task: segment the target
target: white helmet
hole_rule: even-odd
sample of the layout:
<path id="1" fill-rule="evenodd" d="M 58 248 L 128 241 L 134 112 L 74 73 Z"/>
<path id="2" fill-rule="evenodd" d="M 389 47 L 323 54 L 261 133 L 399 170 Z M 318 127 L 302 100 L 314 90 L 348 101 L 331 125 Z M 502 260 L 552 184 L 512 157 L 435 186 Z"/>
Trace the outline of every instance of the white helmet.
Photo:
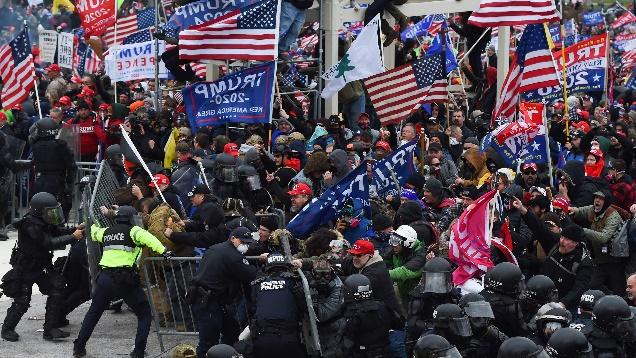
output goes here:
<path id="1" fill-rule="evenodd" d="M 410 248 L 414 247 L 417 240 L 417 233 L 414 228 L 408 225 L 400 225 L 393 233 L 393 235 L 398 236 L 402 241 L 402 245 L 406 248 Z"/>

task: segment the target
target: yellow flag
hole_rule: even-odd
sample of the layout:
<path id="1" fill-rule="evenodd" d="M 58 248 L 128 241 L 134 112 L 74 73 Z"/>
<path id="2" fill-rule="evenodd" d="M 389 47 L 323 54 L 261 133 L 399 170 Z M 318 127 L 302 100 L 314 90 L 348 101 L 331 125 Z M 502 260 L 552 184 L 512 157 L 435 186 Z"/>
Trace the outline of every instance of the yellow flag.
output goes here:
<path id="1" fill-rule="evenodd" d="M 72 13 L 75 9 L 75 7 L 71 1 L 69 0 L 53 0 L 52 11 L 53 14 L 56 14 L 60 12 L 60 8 L 61 6 L 65 7 L 67 11 Z"/>
<path id="2" fill-rule="evenodd" d="M 173 129 L 164 148 L 164 160 L 163 165 L 165 169 L 171 169 L 173 162 L 177 159 L 176 148 L 176 139 L 179 133 L 177 128 L 173 128 Z"/>

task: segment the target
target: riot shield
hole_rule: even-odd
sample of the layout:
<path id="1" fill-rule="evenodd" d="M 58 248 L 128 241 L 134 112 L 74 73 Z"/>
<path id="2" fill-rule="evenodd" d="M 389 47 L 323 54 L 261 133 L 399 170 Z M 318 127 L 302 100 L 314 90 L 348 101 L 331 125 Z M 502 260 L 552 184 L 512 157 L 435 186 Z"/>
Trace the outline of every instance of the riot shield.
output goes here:
<path id="1" fill-rule="evenodd" d="M 102 227 L 106 227 L 114 225 L 114 220 L 105 216 L 101 213 L 99 207 L 104 206 L 110 208 L 115 202 L 113 192 L 120 187 L 117 180 L 105 159 L 100 165 L 92 192 L 88 190 L 87 196 L 82 195 L 82 205 L 87 199 L 83 212 L 87 228 L 86 234 L 87 240 L 86 244 L 89 269 L 92 287 L 95 287 L 95 281 L 100 270 L 99 261 L 101 260 L 102 248 L 100 244 L 91 240 L 89 235 L 90 229 L 89 222 L 96 223 Z"/>
<path id="2" fill-rule="evenodd" d="M 66 142 L 73 153 L 75 158 L 76 162 L 79 162 L 81 158 L 81 150 L 79 136 L 80 133 L 78 125 L 65 125 L 67 124 L 61 126 L 61 127 L 56 138 L 62 140 Z"/>
<path id="3" fill-rule="evenodd" d="M 17 193 L 14 191 L 20 189 L 20 187 L 16 185 L 16 174 L 20 175 L 24 175 L 24 173 L 14 173 L 6 168 L 0 171 L 0 220 L 0 230 L 4 233 L 4 228 L 8 223 L 4 221 L 8 209 L 14 207 L 13 205 Z M 24 149 L 26 143 L 22 140 L 10 135 L 0 132 L 0 134 L 5 138 L 5 146 L 1 150 L 9 153 L 11 158 L 17 160 L 21 159 Z M 16 213 L 12 212 L 12 219 Z"/>

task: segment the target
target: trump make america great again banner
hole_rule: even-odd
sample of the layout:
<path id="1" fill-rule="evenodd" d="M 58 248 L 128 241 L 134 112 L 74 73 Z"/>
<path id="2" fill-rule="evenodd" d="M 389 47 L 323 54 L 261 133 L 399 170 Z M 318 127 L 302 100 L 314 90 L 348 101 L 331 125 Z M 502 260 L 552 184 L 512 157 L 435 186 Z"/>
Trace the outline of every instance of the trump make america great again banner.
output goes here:
<path id="1" fill-rule="evenodd" d="M 218 125 L 228 123 L 266 123 L 270 121 L 273 96 L 273 89 L 275 77 L 275 65 L 273 61 L 261 66 L 249 68 L 226 76 L 214 82 L 199 82 L 183 89 L 183 96 L 187 113 L 192 128 L 195 132 L 199 127 Z"/>
<path id="2" fill-rule="evenodd" d="M 596 36 L 566 48 L 565 53 L 565 63 L 567 70 L 567 83 L 568 93 L 593 92 L 600 92 L 604 91 L 606 82 L 605 71 L 607 64 L 607 49 L 606 34 Z M 524 93 L 523 98 L 530 101 L 553 100 L 562 97 L 562 85 L 552 87 L 544 88 Z M 562 83 L 562 74 L 561 51 L 553 52 L 553 56 L 557 66 L 558 74 Z"/>

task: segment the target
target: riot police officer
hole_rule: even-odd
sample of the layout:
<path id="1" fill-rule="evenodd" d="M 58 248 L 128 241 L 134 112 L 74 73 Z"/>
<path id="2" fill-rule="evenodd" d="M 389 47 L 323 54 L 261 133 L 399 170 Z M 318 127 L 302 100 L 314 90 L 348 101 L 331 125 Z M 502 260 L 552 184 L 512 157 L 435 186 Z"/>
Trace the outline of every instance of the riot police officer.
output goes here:
<path id="1" fill-rule="evenodd" d="M 223 200 L 230 198 L 235 198 L 242 199 L 243 195 L 239 187 L 238 168 L 238 159 L 226 153 L 221 153 L 216 158 L 213 165 L 213 172 L 214 180 L 211 184 L 212 195 L 213 194 Z"/>
<path id="2" fill-rule="evenodd" d="M 511 337 L 502 344 L 498 353 L 497 358 L 551 358 L 542 347 L 536 344 L 526 337 Z"/>
<path id="3" fill-rule="evenodd" d="M 552 279 L 544 275 L 536 275 L 527 280 L 526 287 L 525 296 L 523 300 L 523 304 L 524 320 L 527 322 L 531 320 L 537 312 L 540 307 L 549 302 L 558 302 L 558 291 Z"/>
<path id="4" fill-rule="evenodd" d="M 201 261 L 199 268 L 192 281 L 192 285 L 188 290 L 188 300 L 191 305 L 196 327 L 199 333 L 199 342 L 197 348 L 197 357 L 203 358 L 210 347 L 218 343 L 221 333 L 223 333 L 223 344 L 233 344 L 238 340 L 239 332 L 239 326 L 235 319 L 233 307 L 234 300 L 240 296 L 241 285 L 247 285 L 255 279 L 257 270 L 254 266 L 249 265 L 244 255 L 253 241 L 252 232 L 244 227 L 238 227 L 231 231 L 228 241 L 213 245 L 207 249 Z"/>
<path id="5" fill-rule="evenodd" d="M 594 354 L 597 357 L 605 355 L 620 358 L 624 358 L 632 355 L 627 354 L 628 344 L 632 344 L 636 340 L 634 336 L 636 331 L 636 325 L 634 321 L 634 316 L 628 305 L 621 297 L 614 295 L 609 295 L 600 299 L 594 306 L 593 311 L 592 325 L 584 328 L 582 333 L 584 333 L 593 348 Z"/>
<path id="6" fill-rule="evenodd" d="M 105 151 L 105 155 L 107 162 L 115 177 L 120 187 L 124 187 L 127 183 L 128 177 L 124 168 L 123 157 L 120 145 L 118 144 L 114 144 L 107 147 Z"/>
<path id="7" fill-rule="evenodd" d="M 554 332 L 548 341 L 545 349 L 551 358 L 593 358 L 594 356 L 591 344 L 588 342 L 584 334 L 577 330 L 572 328 L 567 327 L 558 330 Z"/>
<path id="8" fill-rule="evenodd" d="M 463 351 L 464 357 L 495 357 L 501 345 L 508 337 L 496 327 L 491 324 L 491 320 L 495 318 L 490 305 L 481 295 L 475 293 L 469 293 L 461 297 L 458 304 L 464 311 L 469 318 L 469 320 L 473 334 L 467 346 Z"/>
<path id="9" fill-rule="evenodd" d="M 407 310 L 406 339 L 406 345 L 407 355 L 410 355 L 413 345 L 422 333 L 432 328 L 433 310 L 439 305 L 445 303 L 457 303 L 461 296 L 459 290 L 453 288 L 452 279 L 452 268 L 449 261 L 440 257 L 434 257 L 425 264 L 422 274 L 420 284 L 413 289 L 409 294 L 410 299 Z"/>
<path id="10" fill-rule="evenodd" d="M 352 274 L 344 281 L 345 303 L 343 308 L 346 321 L 343 338 L 343 357 L 366 358 L 381 358 L 390 356 L 389 347 L 389 332 L 400 320 L 395 313 L 390 311 L 384 302 L 373 299 L 373 293 L 370 280 L 362 274 Z"/>
<path id="11" fill-rule="evenodd" d="M 306 310 L 303 290 L 298 279 L 291 272 L 292 265 L 281 253 L 268 254 L 265 270 L 265 275 L 252 283 L 252 303 L 251 314 L 253 318 L 250 329 L 254 347 L 254 357 L 258 358 L 283 357 L 281 356 L 304 357 L 307 353 L 301 342 L 300 337 L 301 327 L 300 323 Z"/>
<path id="12" fill-rule="evenodd" d="M 83 238 L 83 227 L 79 226 L 73 230 L 65 230 L 59 226 L 65 222 L 63 211 L 60 204 L 52 194 L 45 192 L 41 192 L 34 195 L 29 204 L 29 211 L 15 226 L 18 231 L 17 245 L 13 250 L 10 260 L 12 268 L 3 278 L 2 289 L 7 296 L 13 298 L 13 303 L 8 309 L 1 332 L 1 337 L 9 341 L 19 341 L 19 335 L 15 332 L 15 328 L 24 314 L 28 310 L 32 294 L 32 286 L 36 282 L 41 292 L 48 293 L 44 325 L 43 338 L 47 340 L 66 338 L 70 334 L 56 328 L 63 308 L 65 283 L 63 277 L 52 269 L 53 250 L 62 249 L 68 244 Z"/>
<path id="13" fill-rule="evenodd" d="M 233 347 L 225 344 L 217 344 L 209 349 L 206 354 L 206 358 L 243 358 L 243 355 L 239 354 Z"/>
<path id="14" fill-rule="evenodd" d="M 137 317 L 138 325 L 134 349 L 130 355 L 132 357 L 144 357 L 145 350 L 151 322 L 151 312 L 146 296 L 141 286 L 137 269 L 137 262 L 143 247 L 147 247 L 166 258 L 172 256 L 155 236 L 144 229 L 142 220 L 135 209 L 129 206 L 120 206 L 117 211 L 115 217 L 115 225 L 107 228 L 101 228 L 95 224 L 91 227 L 91 240 L 101 243 L 103 247 L 103 254 L 99 264 L 103 270 L 97 278 L 91 305 L 85 316 L 77 338 L 74 342 L 73 357 L 84 357 L 86 353 L 85 346 L 99 320 L 113 298 L 121 297 L 126 304 L 131 308 Z"/>
<path id="15" fill-rule="evenodd" d="M 579 310 L 577 318 L 569 326 L 581 332 L 585 327 L 592 325 L 593 309 L 595 305 L 601 298 L 605 297 L 605 293 L 599 290 L 588 290 L 581 296 L 579 306 Z"/>
<path id="16" fill-rule="evenodd" d="M 414 358 L 462 358 L 462 356 L 457 349 L 457 348 L 450 343 L 442 336 L 432 334 L 420 337 L 414 347 Z"/>
<path id="17" fill-rule="evenodd" d="M 485 279 L 484 290 L 480 293 L 491 305 L 495 318 L 493 324 L 499 328 L 508 336 L 524 336 L 528 330 L 524 320 L 520 300 L 523 293 L 523 275 L 518 266 L 507 262 L 503 262 L 490 269 L 485 275 Z"/>
<path id="18" fill-rule="evenodd" d="M 53 195 L 62 206 L 66 218 L 72 206 L 72 198 L 73 186 L 76 179 L 77 168 L 73 154 L 66 142 L 55 138 L 59 130 L 58 124 L 49 118 L 39 119 L 35 124 L 38 138 L 32 145 L 32 154 L 35 171 L 35 180 L 32 191 L 34 193 L 47 192 Z"/>
<path id="19" fill-rule="evenodd" d="M 468 343 L 473 334 L 469 318 L 457 304 L 445 303 L 436 307 L 433 313 L 433 329 L 425 333 L 424 335 L 435 334 L 440 335 L 448 339 L 450 343 L 456 346 L 460 352 L 467 348 Z"/>
<path id="20" fill-rule="evenodd" d="M 571 313 L 563 308 L 559 307 L 555 307 L 548 310 L 537 315 L 536 320 L 536 331 L 531 338 L 536 344 L 544 347 L 553 333 L 561 329 L 569 326 L 571 319 Z"/>

